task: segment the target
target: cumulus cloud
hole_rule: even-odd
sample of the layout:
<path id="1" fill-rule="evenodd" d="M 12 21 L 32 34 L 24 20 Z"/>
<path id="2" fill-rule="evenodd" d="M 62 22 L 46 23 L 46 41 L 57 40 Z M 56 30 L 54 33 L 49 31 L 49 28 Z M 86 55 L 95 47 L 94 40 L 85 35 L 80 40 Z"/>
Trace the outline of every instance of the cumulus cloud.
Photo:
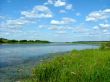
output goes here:
<path id="1" fill-rule="evenodd" d="M 51 24 L 64 24 L 64 22 L 63 21 L 51 20 Z"/>
<path id="2" fill-rule="evenodd" d="M 50 4 L 56 6 L 54 7 L 59 7 L 67 5 L 66 4 L 66 2 L 61 0 L 49 0 L 45 3 L 43 4 L 46 5 Z"/>
<path id="3" fill-rule="evenodd" d="M 10 25 L 23 25 L 29 22 L 29 21 L 22 18 L 18 19 L 12 20 L 7 20 L 7 24 Z"/>
<path id="4" fill-rule="evenodd" d="M 110 24 L 99 24 L 99 26 L 103 29 L 109 29 L 110 28 Z"/>
<path id="5" fill-rule="evenodd" d="M 110 9 L 106 9 L 102 12 L 106 13 L 110 13 Z"/>
<path id="6" fill-rule="evenodd" d="M 50 30 L 60 30 L 59 26 L 53 25 L 48 28 Z"/>
<path id="7" fill-rule="evenodd" d="M 70 10 L 72 9 L 73 5 L 72 4 L 68 4 L 65 0 L 49 0 L 45 3 L 43 4 L 45 5 L 49 5 L 50 4 L 55 6 L 56 7 L 65 7 L 65 9 Z"/>
<path id="8" fill-rule="evenodd" d="M 104 32 L 104 34 L 109 32 L 110 26 L 110 24 L 104 23 L 105 24 L 101 23 L 103 24 L 98 24 L 98 25 L 93 27 L 94 31 L 93 33 L 97 32 L 97 34 L 103 34 Z"/>
<path id="9" fill-rule="evenodd" d="M 110 18 L 110 9 L 104 9 L 106 10 L 101 10 L 92 12 L 86 17 L 86 21 L 92 21 L 105 20 L 109 18 Z"/>
<path id="10" fill-rule="evenodd" d="M 56 25 L 68 24 L 76 22 L 76 20 L 72 18 L 64 17 L 65 18 L 61 18 L 63 19 L 59 21 L 60 20 L 51 20 L 51 22 L 49 23 Z"/>
<path id="11" fill-rule="evenodd" d="M 56 3 L 53 5 L 57 7 L 61 6 L 65 6 L 66 4 L 67 3 L 60 0 L 58 0 L 54 2 Z"/>
<path id="12" fill-rule="evenodd" d="M 49 25 L 45 27 L 47 28 L 46 29 L 53 31 L 58 31 L 56 32 L 61 31 L 72 31 L 73 29 L 74 28 L 70 25 Z"/>
<path id="13" fill-rule="evenodd" d="M 15 28 L 20 27 L 31 22 L 32 24 L 33 22 L 26 19 L 23 17 L 19 17 L 21 18 L 15 19 L 6 20 L 6 22 L 2 22 L 0 25 L 1 28 Z"/>
<path id="14" fill-rule="evenodd" d="M 54 4 L 53 3 L 54 0 L 48 0 L 49 5 L 50 4 Z"/>
<path id="15" fill-rule="evenodd" d="M 35 6 L 31 11 L 22 11 L 21 14 L 22 15 L 28 18 L 48 18 L 52 17 L 52 13 L 50 9 L 46 6 L 42 5 L 37 5 L 39 6 Z"/>
<path id="16" fill-rule="evenodd" d="M 70 10 L 72 9 L 73 5 L 71 4 L 67 4 L 65 7 L 65 9 Z"/>
<path id="17" fill-rule="evenodd" d="M 29 11 L 21 11 L 21 17 L 20 17 L 16 19 L 7 19 L 1 23 L 0 22 L 0 27 L 6 28 L 4 27 L 9 28 L 13 28 L 22 27 L 24 25 L 28 24 L 35 23 L 36 20 L 42 18 L 49 18 L 53 16 L 51 10 L 47 7 L 43 5 L 40 5 L 33 7 L 33 9 Z M 3 18 L 1 15 L 0 18 Z"/>
<path id="18" fill-rule="evenodd" d="M 74 27 L 73 32 L 78 33 L 86 33 L 86 35 L 89 31 L 89 29 L 84 27 L 85 26 L 79 26 L 81 25 Z"/>

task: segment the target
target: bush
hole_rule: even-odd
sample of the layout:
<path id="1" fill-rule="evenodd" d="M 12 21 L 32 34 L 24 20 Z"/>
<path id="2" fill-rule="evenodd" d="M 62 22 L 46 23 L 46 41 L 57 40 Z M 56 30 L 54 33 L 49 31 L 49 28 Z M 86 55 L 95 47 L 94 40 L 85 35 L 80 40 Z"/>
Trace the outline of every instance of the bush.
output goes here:
<path id="1" fill-rule="evenodd" d="M 110 42 L 105 42 L 107 43 L 103 43 L 100 48 L 101 50 L 106 49 L 110 49 Z"/>

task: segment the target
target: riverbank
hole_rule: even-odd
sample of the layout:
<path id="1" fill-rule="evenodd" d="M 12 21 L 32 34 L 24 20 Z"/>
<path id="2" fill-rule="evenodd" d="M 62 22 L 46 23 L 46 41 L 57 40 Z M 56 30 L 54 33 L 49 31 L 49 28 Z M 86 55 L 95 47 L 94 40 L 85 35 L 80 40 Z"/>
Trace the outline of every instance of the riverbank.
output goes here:
<path id="1" fill-rule="evenodd" d="M 74 50 L 70 52 L 69 53 L 62 56 L 56 57 L 49 61 L 44 62 L 34 68 L 32 75 L 33 76 L 27 79 L 25 79 L 21 82 L 110 82 L 110 50 L 108 49 L 103 49 L 105 50 L 99 49 L 87 49 L 85 50 Z"/>

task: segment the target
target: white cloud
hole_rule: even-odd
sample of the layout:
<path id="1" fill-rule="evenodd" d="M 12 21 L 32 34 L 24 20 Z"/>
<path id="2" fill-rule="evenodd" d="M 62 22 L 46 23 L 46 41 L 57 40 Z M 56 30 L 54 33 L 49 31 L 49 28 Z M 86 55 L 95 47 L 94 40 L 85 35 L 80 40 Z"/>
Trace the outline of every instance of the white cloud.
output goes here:
<path id="1" fill-rule="evenodd" d="M 5 35 L 6 36 L 10 34 L 9 32 L 0 32 L 0 37 L 3 37 Z"/>
<path id="2" fill-rule="evenodd" d="M 21 14 L 22 15 L 28 18 L 48 18 L 52 17 L 52 13 L 50 9 L 46 6 L 40 5 L 36 6 L 31 10 L 33 11 L 22 11 Z"/>
<path id="3" fill-rule="evenodd" d="M 110 9 L 106 9 L 102 12 L 106 13 L 110 13 Z"/>
<path id="4" fill-rule="evenodd" d="M 108 30 L 104 29 L 106 30 L 103 30 L 103 33 L 108 33 Z"/>
<path id="5" fill-rule="evenodd" d="M 77 26 L 73 29 L 73 32 L 78 33 L 83 33 L 87 34 L 89 31 L 89 29 L 84 27 L 85 26 L 79 26 L 81 25 Z"/>
<path id="6" fill-rule="evenodd" d="M 33 21 L 28 20 L 23 17 L 19 17 L 21 18 L 15 19 L 6 20 L 6 22 L 2 22 L 0 25 L 1 28 L 15 28 L 15 29 L 19 27 L 21 27 L 26 24 L 31 23 L 33 23 Z"/>
<path id="7" fill-rule="evenodd" d="M 76 22 L 76 20 L 72 18 L 64 17 L 65 18 L 61 18 L 63 19 L 59 21 L 60 20 L 51 20 L 51 22 L 49 23 L 56 25 L 68 24 Z"/>
<path id="8" fill-rule="evenodd" d="M 65 7 L 65 9 L 70 10 L 72 9 L 73 5 L 71 4 L 67 4 Z"/>
<path id="9" fill-rule="evenodd" d="M 80 16 L 81 14 L 80 13 L 76 13 L 76 16 Z"/>
<path id="10" fill-rule="evenodd" d="M 67 5 L 66 4 L 66 2 L 61 0 L 49 0 L 45 3 L 43 4 L 46 5 L 50 4 L 56 6 L 54 7 L 59 7 Z"/>
<path id="11" fill-rule="evenodd" d="M 110 9 L 107 9 L 103 10 L 91 12 L 86 18 L 86 21 L 92 21 L 105 20 L 109 18 L 110 16 Z"/>
<path id="12" fill-rule="evenodd" d="M 38 28 L 44 28 L 48 26 L 45 25 L 38 25 Z"/>
<path id="13" fill-rule="evenodd" d="M 5 19 L 6 20 L 0 23 L 0 27 L 5 28 L 15 28 L 16 29 L 18 27 L 22 27 L 24 25 L 29 24 L 37 22 L 35 21 L 41 18 L 48 18 L 52 17 L 52 13 L 50 9 L 47 7 L 43 5 L 37 5 L 39 6 L 35 6 L 32 10 L 28 11 L 22 11 L 21 14 L 22 16 L 16 19 Z M 3 16 L 0 16 L 0 18 L 2 18 L 3 20 Z"/>
<path id="14" fill-rule="evenodd" d="M 43 4 L 45 5 L 49 5 L 49 4 L 54 6 L 57 7 L 65 7 L 65 9 L 70 10 L 72 9 L 73 5 L 72 4 L 68 4 L 65 0 L 49 0 L 45 3 Z"/>
<path id="15" fill-rule="evenodd" d="M 101 34 L 105 33 L 104 34 L 109 32 L 110 26 L 110 24 L 104 23 L 106 24 L 100 24 L 96 26 L 93 27 L 94 31 L 93 29 L 93 33 Z"/>
<path id="16" fill-rule="evenodd" d="M 5 19 L 7 17 L 1 16 L 0 15 L 0 19 Z"/>
<path id="17" fill-rule="evenodd" d="M 59 13 L 66 13 L 66 11 L 64 10 L 60 10 Z"/>
<path id="18" fill-rule="evenodd" d="M 94 30 L 98 30 L 99 28 L 99 26 L 94 26 L 93 28 Z"/>
<path id="19" fill-rule="evenodd" d="M 110 24 L 99 24 L 99 26 L 103 29 L 109 29 L 110 28 Z"/>
<path id="20" fill-rule="evenodd" d="M 51 24 L 64 24 L 64 22 L 62 21 L 53 20 L 52 19 Z"/>
<path id="21" fill-rule="evenodd" d="M 13 20 L 7 20 L 7 24 L 10 25 L 23 25 L 29 22 L 29 21 L 22 19 L 17 19 Z"/>
<path id="22" fill-rule="evenodd" d="M 65 17 L 64 16 L 63 21 L 65 21 L 65 23 L 71 23 L 76 22 L 76 20 L 72 18 Z"/>
<path id="23" fill-rule="evenodd" d="M 55 33 L 59 34 L 65 34 L 67 32 L 65 31 L 59 31 Z"/>
<path id="24" fill-rule="evenodd" d="M 108 30 L 104 29 L 103 31 L 102 29 L 102 34 L 107 35 L 109 35 L 110 38 L 110 32 Z"/>
<path id="25" fill-rule="evenodd" d="M 47 29 L 52 30 L 60 30 L 60 28 L 58 26 L 54 25 L 53 25 Z"/>
<path id="26" fill-rule="evenodd" d="M 61 6 L 65 6 L 66 4 L 67 3 L 60 0 L 58 0 L 54 2 L 56 3 L 53 5 L 57 7 Z"/>
<path id="27" fill-rule="evenodd" d="M 50 4 L 53 4 L 53 0 L 48 0 L 49 5 Z"/>
<path id="28" fill-rule="evenodd" d="M 74 29 L 70 26 L 72 25 L 49 25 L 51 26 L 47 26 L 48 30 L 57 31 L 63 31 L 72 30 Z"/>

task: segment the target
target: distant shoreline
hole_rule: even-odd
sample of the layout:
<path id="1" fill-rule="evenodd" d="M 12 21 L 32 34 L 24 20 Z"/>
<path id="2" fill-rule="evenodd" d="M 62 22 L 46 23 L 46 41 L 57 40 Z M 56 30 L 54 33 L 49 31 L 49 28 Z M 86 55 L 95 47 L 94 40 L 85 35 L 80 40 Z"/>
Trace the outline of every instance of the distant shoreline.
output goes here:
<path id="1" fill-rule="evenodd" d="M 44 40 L 14 40 L 16 39 L 11 40 L 3 38 L 0 38 L 0 44 L 39 44 L 52 43 L 60 43 L 58 42 L 52 42 Z M 59 42 L 61 43 L 74 44 L 102 44 L 108 42 L 110 42 L 110 41 L 78 41 L 74 42 Z"/>
<path id="2" fill-rule="evenodd" d="M 3 38 L 0 38 L 0 44 L 34 44 L 47 43 L 52 43 L 50 41 L 42 40 L 13 40 L 15 39 L 11 40 Z"/>

